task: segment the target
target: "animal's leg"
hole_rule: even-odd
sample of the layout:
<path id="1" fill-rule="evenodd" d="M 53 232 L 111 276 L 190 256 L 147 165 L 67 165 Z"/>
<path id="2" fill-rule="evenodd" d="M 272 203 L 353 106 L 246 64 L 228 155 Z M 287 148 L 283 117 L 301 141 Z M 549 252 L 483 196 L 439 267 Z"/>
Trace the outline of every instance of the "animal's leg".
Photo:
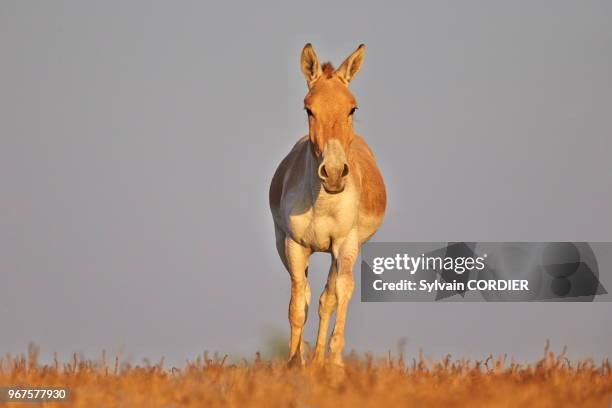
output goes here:
<path id="1" fill-rule="evenodd" d="M 306 322 L 310 303 L 311 299 L 311 289 L 308 280 L 308 265 L 305 271 L 306 280 L 305 285 L 305 298 L 306 304 L 305 309 L 304 328 Z M 305 349 L 304 342 L 304 337 L 303 333 L 304 329 L 302 327 L 302 331 L 299 349 L 302 365 L 304 362 L 304 353 Z"/>
<path id="2" fill-rule="evenodd" d="M 336 259 L 332 255 L 332 261 L 326 285 L 321 295 L 319 302 L 319 318 L 320 318 L 318 335 L 315 352 L 314 361 L 318 364 L 323 364 L 325 357 L 327 333 L 330 318 L 337 305 L 336 291 L 337 265 Z"/>
<path id="3" fill-rule="evenodd" d="M 345 342 L 344 331 L 348 305 L 354 288 L 354 281 L 352 272 L 355 261 L 358 255 L 359 250 L 358 235 L 356 230 L 348 235 L 336 248 L 332 248 L 337 261 L 338 275 L 336 281 L 336 288 L 335 292 L 338 304 L 337 308 L 335 325 L 330 342 L 331 359 L 333 363 L 343 366 L 342 353 Z"/>
<path id="4" fill-rule="evenodd" d="M 307 279 L 307 274 L 308 260 L 311 253 L 310 249 L 302 246 L 289 238 L 285 239 L 285 253 L 289 272 L 291 279 L 291 298 L 289 308 L 289 318 L 291 329 L 290 347 L 289 360 L 291 364 L 304 364 L 303 357 L 303 331 L 307 316 L 310 299 L 310 290 Z"/>

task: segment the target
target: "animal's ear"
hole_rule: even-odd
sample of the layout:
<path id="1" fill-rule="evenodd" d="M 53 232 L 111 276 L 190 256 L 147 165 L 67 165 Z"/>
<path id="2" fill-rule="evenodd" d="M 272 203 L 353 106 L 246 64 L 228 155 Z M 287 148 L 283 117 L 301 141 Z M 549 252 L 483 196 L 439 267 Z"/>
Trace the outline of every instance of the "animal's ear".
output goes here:
<path id="1" fill-rule="evenodd" d="M 304 47 L 301 56 L 301 69 L 304 75 L 308 85 L 310 87 L 314 81 L 315 81 L 321 76 L 322 72 L 320 64 L 317 56 L 311 44 L 307 43 Z"/>
<path id="2" fill-rule="evenodd" d="M 339 78 L 347 84 L 352 80 L 360 69 L 364 59 L 366 47 L 364 44 L 361 44 L 341 65 L 336 71 Z"/>

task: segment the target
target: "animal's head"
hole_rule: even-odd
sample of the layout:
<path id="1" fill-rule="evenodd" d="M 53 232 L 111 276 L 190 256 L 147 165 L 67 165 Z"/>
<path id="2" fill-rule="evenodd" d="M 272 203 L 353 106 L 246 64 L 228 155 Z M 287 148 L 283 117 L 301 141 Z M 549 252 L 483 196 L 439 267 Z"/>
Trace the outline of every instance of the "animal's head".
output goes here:
<path id="1" fill-rule="evenodd" d="M 346 179 L 351 170 L 349 164 L 348 155 L 350 151 L 349 147 L 354 137 L 353 126 L 353 115 L 357 108 L 357 103 L 348 86 L 359 70 L 363 61 L 365 52 L 365 45 L 361 45 L 336 69 L 329 63 L 321 65 L 311 44 L 306 44 L 301 54 L 301 68 L 307 82 L 309 91 L 304 100 L 304 107 L 308 115 L 309 129 L 309 139 L 313 154 L 318 165 L 317 172 L 323 186 L 328 193 L 338 193 L 344 190 Z"/>

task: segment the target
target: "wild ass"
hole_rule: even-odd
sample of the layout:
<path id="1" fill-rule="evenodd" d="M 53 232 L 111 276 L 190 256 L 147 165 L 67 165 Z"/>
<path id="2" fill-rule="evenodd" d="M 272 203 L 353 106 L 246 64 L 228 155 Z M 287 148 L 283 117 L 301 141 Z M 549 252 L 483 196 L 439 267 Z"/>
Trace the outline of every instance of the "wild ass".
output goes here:
<path id="1" fill-rule="evenodd" d="M 336 70 L 329 62 L 321 66 L 312 46 L 306 43 L 301 55 L 301 69 L 306 79 L 309 91 L 304 100 L 309 126 L 309 134 L 301 138 L 279 165 L 271 182 L 269 200 L 275 227 L 277 251 L 291 278 L 291 298 L 289 306 L 289 319 L 291 330 L 289 364 L 303 364 L 303 335 L 311 294 L 307 278 L 309 257 L 313 252 L 331 252 L 332 260 L 326 285 L 320 297 L 319 310 L 320 322 L 314 360 L 319 365 L 325 361 L 326 339 L 330 317 L 336 309 L 336 321 L 330 342 L 331 362 L 343 366 L 342 353 L 345 344 L 344 333 L 348 305 L 354 288 L 353 267 L 362 244 L 372 237 L 382 223 L 386 205 L 386 195 L 384 183 L 373 154 L 363 138 L 353 132 L 353 117 L 358 104 L 347 86 L 361 68 L 366 46 L 360 45 Z"/>

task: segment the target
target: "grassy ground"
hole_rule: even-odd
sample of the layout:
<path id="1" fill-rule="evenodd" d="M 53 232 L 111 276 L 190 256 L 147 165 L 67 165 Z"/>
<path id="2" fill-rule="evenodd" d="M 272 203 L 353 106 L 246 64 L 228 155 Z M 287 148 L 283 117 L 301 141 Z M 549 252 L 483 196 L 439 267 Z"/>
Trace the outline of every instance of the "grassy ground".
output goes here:
<path id="1" fill-rule="evenodd" d="M 530 365 L 517 365 L 500 358 L 477 362 L 448 359 L 428 363 L 423 359 L 405 362 L 400 358 L 349 357 L 343 370 L 336 367 L 289 369 L 281 360 L 269 362 L 257 359 L 253 362 L 229 365 L 226 358 L 209 358 L 202 356 L 180 368 L 164 367 L 163 363 L 132 366 L 102 356 L 99 361 L 81 361 L 76 357 L 70 362 L 39 366 L 35 347 L 30 349 L 29 357 L 3 358 L 0 367 L 0 386 L 11 386 L 66 387 L 71 390 L 70 401 L 38 404 L 20 403 L 0 403 L 0 406 L 15 407 L 199 407 L 358 407 L 399 406 L 542 407 L 610 407 L 612 394 L 612 367 L 608 361 L 597 363 L 590 361 L 573 363 L 547 350 L 543 359 Z"/>

